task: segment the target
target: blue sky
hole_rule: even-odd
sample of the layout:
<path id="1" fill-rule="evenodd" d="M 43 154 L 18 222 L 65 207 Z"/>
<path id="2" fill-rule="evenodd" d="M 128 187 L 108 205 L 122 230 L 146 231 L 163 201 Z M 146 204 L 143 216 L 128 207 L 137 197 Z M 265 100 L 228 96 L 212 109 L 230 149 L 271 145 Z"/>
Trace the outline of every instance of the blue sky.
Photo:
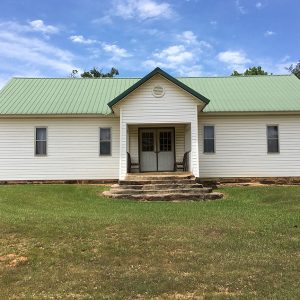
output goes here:
<path id="1" fill-rule="evenodd" d="M 235 69 L 241 71 L 250 66 L 261 65 L 265 70 L 278 74 L 286 73 L 285 67 L 299 60 L 300 29 L 300 1 L 296 0 L 143 0 L 112 0 L 108 1 L 96 0 L 0 0 L 0 87 L 12 76 L 43 77 L 67 77 L 72 69 L 87 70 L 94 66 L 108 70 L 113 66 L 118 68 L 122 77 L 143 76 L 158 65 L 174 76 L 205 76 L 228 75 Z"/>

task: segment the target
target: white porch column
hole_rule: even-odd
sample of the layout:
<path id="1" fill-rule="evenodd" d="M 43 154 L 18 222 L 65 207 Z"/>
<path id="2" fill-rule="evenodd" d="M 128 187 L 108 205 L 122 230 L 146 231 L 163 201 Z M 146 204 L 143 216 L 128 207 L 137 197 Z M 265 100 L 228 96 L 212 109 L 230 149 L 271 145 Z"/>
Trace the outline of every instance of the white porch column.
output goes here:
<path id="1" fill-rule="evenodd" d="M 192 122 L 191 123 L 191 171 L 194 175 L 195 177 L 199 177 L 199 147 L 198 136 L 199 138 L 198 131 L 198 118 L 197 109 L 195 112 L 195 116 Z"/>
<path id="2" fill-rule="evenodd" d="M 119 169 L 119 180 L 121 180 L 125 179 L 127 172 L 127 144 L 128 146 L 127 139 L 127 127 L 128 127 L 126 122 L 123 122 L 122 112 L 122 108 L 120 111 L 120 150 Z"/>

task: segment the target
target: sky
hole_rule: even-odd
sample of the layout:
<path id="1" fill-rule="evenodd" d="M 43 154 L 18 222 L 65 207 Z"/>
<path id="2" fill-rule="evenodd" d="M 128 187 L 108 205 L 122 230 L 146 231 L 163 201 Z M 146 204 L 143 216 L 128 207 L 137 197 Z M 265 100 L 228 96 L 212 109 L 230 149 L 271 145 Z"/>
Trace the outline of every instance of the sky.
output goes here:
<path id="1" fill-rule="evenodd" d="M 241 72 L 249 67 L 261 65 L 266 71 L 276 74 L 287 73 L 286 67 L 300 60 L 299 46 L 300 42 L 300 20 L 299 16 L 300 0 L 108 0 L 0 0 L 0 88 L 12 77 L 68 77 L 73 69 L 88 70 L 95 66 L 106 72 L 115 66 L 119 71 L 121 77 L 142 77 L 158 66 L 174 76 L 228 76 L 234 70 Z"/>

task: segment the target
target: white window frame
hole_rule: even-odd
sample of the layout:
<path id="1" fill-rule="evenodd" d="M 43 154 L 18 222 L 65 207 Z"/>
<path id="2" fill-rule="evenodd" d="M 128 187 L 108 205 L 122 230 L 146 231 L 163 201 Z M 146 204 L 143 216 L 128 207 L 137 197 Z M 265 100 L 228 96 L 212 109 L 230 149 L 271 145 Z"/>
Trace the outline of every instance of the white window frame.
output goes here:
<path id="1" fill-rule="evenodd" d="M 204 124 L 203 127 L 203 154 L 208 155 L 212 155 L 216 154 L 216 126 L 213 124 Z M 212 152 L 205 152 L 205 127 L 213 127 L 214 129 L 214 134 L 213 138 L 214 142 L 214 151 Z"/>
<path id="2" fill-rule="evenodd" d="M 34 156 L 37 157 L 47 157 L 48 155 L 48 127 L 46 126 L 36 126 L 34 129 Z M 46 139 L 44 140 L 38 140 L 41 142 L 46 142 L 46 154 L 38 154 L 36 153 L 37 147 L 36 148 L 37 142 L 37 137 L 36 132 L 37 134 L 37 129 L 46 129 Z"/>
<path id="3" fill-rule="evenodd" d="M 280 154 L 280 131 L 279 124 L 266 124 L 266 142 L 267 154 L 272 155 Z M 277 137 L 278 143 L 278 152 L 269 152 L 268 143 L 269 138 L 268 137 L 268 127 L 270 126 L 277 126 L 278 132 L 278 139 Z"/>
<path id="4" fill-rule="evenodd" d="M 112 128 L 110 127 L 99 127 L 99 156 L 104 156 L 109 157 L 107 156 L 112 156 Z M 101 142 L 106 142 L 110 142 L 110 154 L 101 154 Z M 101 141 L 101 129 L 109 129 L 110 131 L 110 140 L 103 140 Z"/>

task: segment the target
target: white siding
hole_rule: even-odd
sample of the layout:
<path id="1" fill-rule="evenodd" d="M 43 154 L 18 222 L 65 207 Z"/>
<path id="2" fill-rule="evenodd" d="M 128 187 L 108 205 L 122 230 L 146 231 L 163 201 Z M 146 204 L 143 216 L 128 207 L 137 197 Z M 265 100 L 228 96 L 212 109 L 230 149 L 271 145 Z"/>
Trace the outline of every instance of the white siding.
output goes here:
<path id="1" fill-rule="evenodd" d="M 117 179 L 119 168 L 119 118 L 36 118 L 12 119 L 2 118 L 0 121 L 0 180 L 61 180 L 84 179 Z M 36 126 L 47 127 L 48 133 L 48 152 L 46 157 L 34 157 L 34 131 Z M 99 156 L 99 127 L 112 127 L 112 156 Z"/>
<path id="2" fill-rule="evenodd" d="M 262 116 L 264 115 L 242 116 L 208 116 L 202 113 L 199 117 L 199 161 L 200 177 L 271 177 L 300 176 L 300 116 L 284 115 Z M 276 154 L 267 154 L 267 146 L 266 125 L 275 124 L 279 126 L 279 133 L 280 153 Z M 216 149 L 215 154 L 203 154 L 203 124 L 215 125 Z"/>
<path id="3" fill-rule="evenodd" d="M 127 132 L 126 134 L 127 125 L 140 124 L 159 124 L 163 126 L 174 124 L 191 124 L 192 166 L 192 172 L 198 177 L 199 166 L 198 147 L 198 121 L 197 114 L 198 105 L 201 103 L 191 95 L 160 75 L 156 75 L 129 95 L 117 105 L 116 109 L 120 109 L 120 126 L 121 130 L 120 159 L 120 178 L 124 178 L 126 174 L 126 153 L 128 150 L 126 146 Z M 158 84 L 164 88 L 165 92 L 164 96 L 160 98 L 155 98 L 152 93 L 153 88 Z"/>

